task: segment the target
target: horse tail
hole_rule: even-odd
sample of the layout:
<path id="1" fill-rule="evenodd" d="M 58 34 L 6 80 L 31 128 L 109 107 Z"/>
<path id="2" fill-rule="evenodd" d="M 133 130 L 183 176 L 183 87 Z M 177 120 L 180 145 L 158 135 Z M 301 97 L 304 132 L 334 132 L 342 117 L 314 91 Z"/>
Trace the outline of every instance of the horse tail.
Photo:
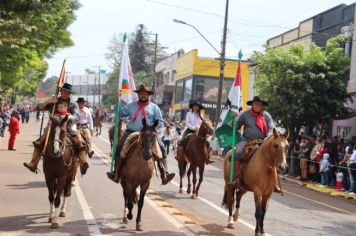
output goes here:
<path id="1" fill-rule="evenodd" d="M 227 208 L 233 207 L 235 199 L 234 197 L 235 191 L 235 189 L 233 189 L 229 188 L 226 184 L 225 186 L 223 199 L 221 205 L 222 203 L 222 207 Z"/>
<path id="2" fill-rule="evenodd" d="M 224 192 L 224 196 L 223 197 L 222 204 L 221 202 L 222 207 L 227 208 L 228 208 L 227 201 L 227 192 L 225 188 Z"/>
<path id="3" fill-rule="evenodd" d="M 135 188 L 133 189 L 132 190 L 132 196 L 131 194 L 132 198 L 132 201 L 135 205 L 138 201 L 139 197 L 137 193 Z"/>
<path id="4" fill-rule="evenodd" d="M 180 161 L 178 162 L 180 175 L 182 177 L 184 177 L 186 173 L 187 165 L 188 163 L 185 161 Z"/>

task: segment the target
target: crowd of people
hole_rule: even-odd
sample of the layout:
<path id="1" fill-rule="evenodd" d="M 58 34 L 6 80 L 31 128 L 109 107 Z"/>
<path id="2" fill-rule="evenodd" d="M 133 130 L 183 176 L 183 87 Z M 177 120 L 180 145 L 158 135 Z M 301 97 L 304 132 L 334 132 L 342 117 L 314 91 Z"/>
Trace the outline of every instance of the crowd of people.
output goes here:
<path id="1" fill-rule="evenodd" d="M 325 136 L 320 137 L 316 136 L 301 136 L 296 139 L 293 150 L 291 150 L 291 155 L 289 155 L 289 167 L 288 174 L 304 181 L 308 181 L 319 184 L 320 188 L 329 187 L 337 187 L 337 190 L 342 191 L 347 191 L 351 195 L 356 195 L 355 179 L 356 177 L 356 146 L 355 148 L 356 137 L 354 137 L 349 141 L 345 142 L 345 140 L 334 137 L 333 138 Z"/>

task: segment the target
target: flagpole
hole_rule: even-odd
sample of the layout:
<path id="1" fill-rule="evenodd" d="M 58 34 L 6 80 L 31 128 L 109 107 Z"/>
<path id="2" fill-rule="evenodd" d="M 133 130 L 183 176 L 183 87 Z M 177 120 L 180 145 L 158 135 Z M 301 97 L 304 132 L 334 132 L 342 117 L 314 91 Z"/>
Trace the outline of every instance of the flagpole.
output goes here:
<path id="1" fill-rule="evenodd" d="M 59 92 L 59 88 L 62 76 L 64 76 L 65 65 L 66 63 L 66 59 L 64 59 L 61 71 L 59 78 L 57 82 L 56 91 L 55 97 L 58 99 Z M 47 129 L 46 138 L 44 146 L 42 153 L 43 154 L 45 153 L 47 146 L 50 132 L 51 128 L 51 121 L 50 119 L 47 125 Z M 54 103 L 52 109 L 51 114 L 52 118 L 53 117 L 55 110 L 56 105 Z"/>
<path id="2" fill-rule="evenodd" d="M 237 121 L 236 116 L 233 116 L 233 120 L 232 139 L 232 146 L 231 144 L 232 149 L 230 167 L 230 183 L 232 183 L 234 178 L 234 171 L 235 167 L 234 162 L 235 162 L 234 157 L 235 159 L 234 153 L 235 155 L 235 150 L 236 134 L 236 125 Z M 238 73 L 240 73 L 240 80 L 242 80 L 241 77 L 241 72 L 240 70 L 242 55 L 243 57 L 241 49 L 238 54 L 239 61 L 238 62 Z M 241 98 L 241 103 L 239 103 L 239 108 L 240 108 L 242 104 L 242 100 Z M 242 81 L 240 81 L 240 92 L 241 90 L 241 85 Z M 239 171 L 241 170 L 236 170 Z M 240 99 L 239 97 L 238 99 Z"/>
<path id="3" fill-rule="evenodd" d="M 118 139 L 117 141 L 118 126 L 119 118 L 121 103 L 121 97 L 119 93 L 118 97 L 118 101 L 116 105 L 116 113 L 115 120 L 114 137 L 113 144 L 111 152 L 111 162 L 110 171 L 112 172 L 114 170 L 115 162 L 116 149 L 117 143 Z"/>

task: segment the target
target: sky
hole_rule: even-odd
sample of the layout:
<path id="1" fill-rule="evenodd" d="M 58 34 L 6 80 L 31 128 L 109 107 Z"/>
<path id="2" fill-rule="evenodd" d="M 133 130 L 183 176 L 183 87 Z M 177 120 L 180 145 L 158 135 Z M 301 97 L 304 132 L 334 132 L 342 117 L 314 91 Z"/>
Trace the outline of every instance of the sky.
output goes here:
<path id="1" fill-rule="evenodd" d="M 69 28 L 74 46 L 60 50 L 51 58 L 47 60 L 49 67 L 46 77 L 59 76 L 63 60 L 67 58 L 67 71 L 72 75 L 84 74 L 86 68 L 97 71 L 99 66 L 110 73 L 111 69 L 105 57 L 111 37 L 117 37 L 125 32 L 129 34 L 133 32 L 138 24 L 144 24 L 149 32 L 158 35 L 158 40 L 162 46 L 166 47 L 167 54 L 171 54 L 183 48 L 187 52 L 193 49 L 198 49 L 198 55 L 204 57 L 219 57 L 216 51 L 191 27 L 173 22 L 173 19 L 181 20 L 193 25 L 220 51 L 222 38 L 226 0 L 80 0 L 82 6 L 76 13 L 77 18 Z M 352 4 L 355 0 L 250 0 L 246 1 L 230 0 L 229 5 L 227 42 L 226 47 L 226 57 L 236 59 L 240 48 L 244 55 L 243 59 L 249 58 L 254 51 L 263 51 L 263 46 L 268 39 L 298 26 L 300 22 L 322 12 L 340 4 Z"/>

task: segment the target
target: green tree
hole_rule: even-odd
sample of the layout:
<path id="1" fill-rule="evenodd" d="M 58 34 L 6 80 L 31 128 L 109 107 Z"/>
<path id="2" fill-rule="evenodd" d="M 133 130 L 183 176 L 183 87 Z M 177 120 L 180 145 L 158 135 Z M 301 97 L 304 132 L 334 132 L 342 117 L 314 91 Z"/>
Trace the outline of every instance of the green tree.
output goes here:
<path id="1" fill-rule="evenodd" d="M 44 71 L 48 68 L 44 58 L 49 57 L 55 53 L 58 49 L 74 44 L 70 38 L 70 34 L 67 28 L 75 19 L 74 12 L 78 9 L 80 5 L 78 0 L 63 0 L 59 1 L 49 0 L 45 1 L 31 0 L 5 0 L 0 2 L 0 85 L 4 90 L 12 89 L 14 85 L 19 87 L 18 94 L 22 91 L 26 93 L 35 91 L 35 87 L 41 82 L 45 75 Z"/>
<path id="2" fill-rule="evenodd" d="M 343 45 L 344 45 L 346 38 L 342 36 L 338 36 L 328 41 L 325 50 L 321 49 L 314 44 L 311 45 L 309 51 L 305 51 L 301 45 L 293 45 L 287 48 L 267 48 L 265 54 L 259 53 L 254 53 L 254 58 L 257 62 L 256 73 L 256 82 L 255 86 L 258 94 L 267 99 L 270 104 L 268 110 L 276 121 L 285 127 L 288 127 L 291 132 L 293 141 L 302 125 L 317 125 L 324 128 L 333 119 L 338 119 L 347 116 L 351 111 L 343 105 L 352 98 L 346 91 L 347 84 L 349 77 L 349 70 L 350 60 L 344 53 Z"/>

